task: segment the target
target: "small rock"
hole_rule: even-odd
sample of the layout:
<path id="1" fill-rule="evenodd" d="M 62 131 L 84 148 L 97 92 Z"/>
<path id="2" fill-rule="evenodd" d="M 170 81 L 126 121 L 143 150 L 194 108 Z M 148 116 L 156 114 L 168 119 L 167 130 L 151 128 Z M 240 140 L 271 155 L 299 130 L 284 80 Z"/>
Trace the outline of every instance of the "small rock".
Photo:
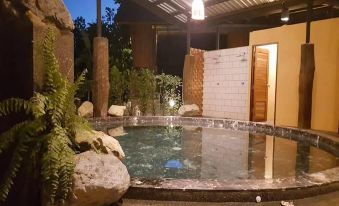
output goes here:
<path id="1" fill-rule="evenodd" d="M 90 151 L 76 155 L 76 164 L 74 178 L 73 196 L 70 202 L 69 206 L 101 206 L 110 205 L 120 200 L 130 186 L 130 178 L 126 166 L 117 158 L 113 155 L 98 154 L 92 151 Z"/>
<path id="2" fill-rule="evenodd" d="M 120 127 L 118 127 L 111 129 L 108 130 L 108 134 L 113 137 L 118 137 L 126 135 L 128 133 L 125 133 L 124 129 L 121 125 Z"/>
<path id="3" fill-rule="evenodd" d="M 181 116 L 191 117 L 194 116 L 199 116 L 200 111 L 198 106 L 195 104 L 191 104 L 193 105 L 184 105 L 179 108 L 178 114 Z"/>
<path id="4" fill-rule="evenodd" d="M 81 104 L 81 105 L 78 109 L 78 115 L 82 117 L 88 118 L 93 117 L 93 108 L 94 108 L 92 103 L 88 101 L 86 101 Z"/>
<path id="5" fill-rule="evenodd" d="M 75 139 L 76 143 L 80 146 L 80 151 L 83 152 L 87 151 L 90 149 L 101 152 L 105 154 L 113 154 L 121 160 L 125 157 L 125 155 L 120 144 L 119 143 L 116 139 L 100 131 L 93 131 L 79 130 L 81 131 L 77 131 Z"/>
<path id="6" fill-rule="evenodd" d="M 294 203 L 292 202 L 281 201 L 281 205 L 284 206 L 294 206 Z"/>
<path id="7" fill-rule="evenodd" d="M 124 112 L 126 108 L 126 106 L 123 106 L 113 105 L 109 108 L 108 113 L 109 115 L 118 117 L 122 117 L 124 114 Z"/>

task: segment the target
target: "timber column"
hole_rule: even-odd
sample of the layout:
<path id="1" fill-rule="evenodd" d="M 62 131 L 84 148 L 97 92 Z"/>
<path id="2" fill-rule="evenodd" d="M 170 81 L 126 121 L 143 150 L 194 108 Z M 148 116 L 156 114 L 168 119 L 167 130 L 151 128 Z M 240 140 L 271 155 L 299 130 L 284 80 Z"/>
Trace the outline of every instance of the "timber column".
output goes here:
<path id="1" fill-rule="evenodd" d="M 310 32 L 312 17 L 313 0 L 308 0 L 307 20 L 306 25 L 306 44 L 301 45 L 301 65 L 299 79 L 299 103 L 298 126 L 300 128 L 307 129 L 311 129 L 312 111 L 312 102 L 313 84 L 315 68 L 314 48 L 314 44 L 310 44 Z"/>
<path id="2" fill-rule="evenodd" d="M 94 38 L 93 47 L 93 76 L 94 80 L 93 87 L 93 97 L 94 113 L 94 117 L 99 117 L 103 118 L 107 117 L 108 108 L 109 90 L 109 61 L 108 42 L 108 38 L 101 37 L 102 35 L 101 4 L 101 0 L 97 0 L 97 37 Z"/>
<path id="3" fill-rule="evenodd" d="M 94 117 L 100 117 L 104 118 L 107 117 L 108 106 L 109 90 L 109 74 L 108 51 L 108 39 L 103 37 L 95 37 L 93 44 L 93 76 L 94 80 L 93 89 L 93 97 L 94 113 Z"/>

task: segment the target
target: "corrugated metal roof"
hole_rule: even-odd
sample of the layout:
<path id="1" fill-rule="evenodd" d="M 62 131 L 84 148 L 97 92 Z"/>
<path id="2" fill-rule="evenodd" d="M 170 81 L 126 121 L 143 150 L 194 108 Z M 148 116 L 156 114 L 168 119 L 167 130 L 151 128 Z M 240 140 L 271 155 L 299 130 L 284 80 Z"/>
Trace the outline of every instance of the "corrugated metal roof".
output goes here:
<path id="1" fill-rule="evenodd" d="M 267 4 L 280 1 L 282 2 L 282 0 L 205 0 L 206 14 L 206 18 L 212 18 L 219 15 L 238 11 L 263 4 Z M 165 12 L 169 14 L 174 14 L 175 18 L 184 23 L 187 22 L 188 17 L 190 14 L 192 0 L 146 0 L 148 1 L 161 9 Z"/>

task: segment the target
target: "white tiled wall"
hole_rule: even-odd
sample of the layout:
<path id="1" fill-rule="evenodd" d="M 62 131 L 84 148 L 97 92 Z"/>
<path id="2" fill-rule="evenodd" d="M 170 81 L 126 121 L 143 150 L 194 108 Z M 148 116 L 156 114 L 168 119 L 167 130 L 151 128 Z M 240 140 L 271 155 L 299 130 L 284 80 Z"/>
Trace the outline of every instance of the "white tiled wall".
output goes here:
<path id="1" fill-rule="evenodd" d="M 213 117 L 228 118 L 243 120 L 249 120 L 248 107 L 249 97 L 248 93 L 249 75 L 249 47 L 241 47 L 237 48 L 204 52 L 204 71 L 203 112 L 203 116 Z"/>

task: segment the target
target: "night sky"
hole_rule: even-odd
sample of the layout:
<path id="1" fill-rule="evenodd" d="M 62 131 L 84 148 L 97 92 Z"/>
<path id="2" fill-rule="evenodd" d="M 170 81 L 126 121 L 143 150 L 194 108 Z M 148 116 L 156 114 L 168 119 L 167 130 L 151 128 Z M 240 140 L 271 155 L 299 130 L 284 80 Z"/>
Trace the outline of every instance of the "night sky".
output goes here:
<path id="1" fill-rule="evenodd" d="M 77 18 L 78 16 L 82 16 L 86 19 L 86 23 L 95 22 L 96 20 L 96 0 L 64 0 L 66 6 L 71 14 L 73 19 Z M 105 8 L 108 7 L 112 7 L 116 9 L 118 5 L 114 4 L 114 0 L 102 0 L 102 14 L 104 14 Z"/>

